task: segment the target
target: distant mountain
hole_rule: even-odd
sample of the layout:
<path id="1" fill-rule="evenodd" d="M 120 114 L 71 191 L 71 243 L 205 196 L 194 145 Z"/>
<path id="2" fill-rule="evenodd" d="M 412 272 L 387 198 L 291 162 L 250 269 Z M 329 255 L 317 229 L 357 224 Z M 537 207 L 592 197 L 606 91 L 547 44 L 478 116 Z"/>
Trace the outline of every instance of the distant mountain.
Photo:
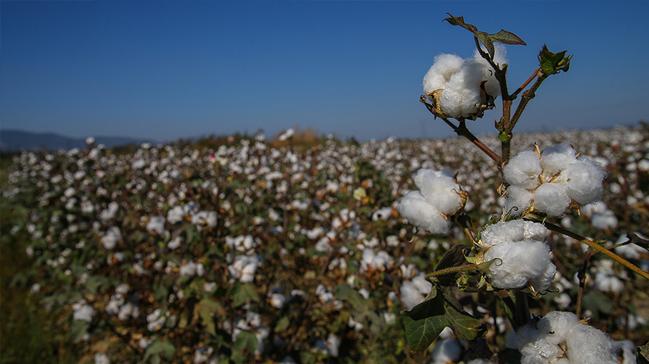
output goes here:
<path id="1" fill-rule="evenodd" d="M 0 151 L 46 150 L 58 150 L 65 149 L 80 148 L 85 146 L 85 139 L 65 136 L 53 133 L 41 133 L 18 130 L 5 129 L 0 131 Z M 148 140 L 124 137 L 98 136 L 95 139 L 95 143 L 104 145 L 107 147 L 111 147 L 130 144 L 139 144 L 152 141 Z"/>

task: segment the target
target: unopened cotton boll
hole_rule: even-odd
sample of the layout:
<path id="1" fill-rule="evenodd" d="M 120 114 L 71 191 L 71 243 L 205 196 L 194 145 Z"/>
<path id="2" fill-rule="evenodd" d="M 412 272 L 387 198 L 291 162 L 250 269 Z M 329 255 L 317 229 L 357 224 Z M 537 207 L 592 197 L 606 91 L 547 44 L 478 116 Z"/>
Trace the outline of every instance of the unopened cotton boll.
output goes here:
<path id="1" fill-rule="evenodd" d="M 534 205 L 536 209 L 550 216 L 559 216 L 563 214 L 565 210 L 569 207 L 571 200 L 568 196 L 564 185 L 559 183 L 543 183 L 535 190 L 534 197 Z"/>
<path id="2" fill-rule="evenodd" d="M 579 160 L 571 164 L 562 172 L 561 177 L 565 180 L 568 196 L 577 202 L 583 205 L 600 199 L 603 192 L 602 182 L 605 177 L 605 173 L 603 169 L 594 162 L 584 158 L 580 158 Z"/>
<path id="3" fill-rule="evenodd" d="M 538 178 L 542 171 L 541 164 L 537 154 L 533 151 L 524 151 L 511 158 L 510 160 L 503 170 L 504 178 L 509 184 L 527 189 L 532 189 L 539 185 L 539 181 Z"/>

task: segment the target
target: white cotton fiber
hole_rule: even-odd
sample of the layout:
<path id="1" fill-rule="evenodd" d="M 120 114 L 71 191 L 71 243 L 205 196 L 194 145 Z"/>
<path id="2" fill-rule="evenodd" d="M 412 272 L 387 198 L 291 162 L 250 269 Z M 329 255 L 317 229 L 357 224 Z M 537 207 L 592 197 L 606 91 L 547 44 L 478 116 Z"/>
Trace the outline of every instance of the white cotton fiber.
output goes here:
<path id="1" fill-rule="evenodd" d="M 443 113 L 450 117 L 459 118 L 466 118 L 474 116 L 479 110 L 478 106 L 487 103 L 486 95 L 481 91 L 481 84 L 485 82 L 485 92 L 494 98 L 500 95 L 500 88 L 490 65 L 478 55 L 466 60 L 454 55 L 443 54 L 436 57 L 434 63 L 424 77 L 423 82 L 424 93 L 429 96 L 436 91 L 440 92 L 439 107 Z M 498 63 L 505 63 L 505 55 L 504 48 L 497 47 L 496 58 Z"/>
<path id="2" fill-rule="evenodd" d="M 530 283 L 537 292 L 543 292 L 547 290 L 550 286 L 552 282 L 557 271 L 556 267 L 553 263 L 549 263 L 546 267 L 545 271 L 540 275 L 531 279 Z"/>
<path id="3" fill-rule="evenodd" d="M 399 213 L 411 223 L 432 233 L 437 234 L 444 234 L 448 232 L 449 228 L 449 223 L 440 212 L 428 202 L 420 192 L 416 191 L 411 191 L 399 200 L 397 207 Z"/>
<path id="4" fill-rule="evenodd" d="M 605 172 L 600 166 L 588 159 L 584 158 L 580 158 L 579 160 L 569 165 L 562 173 L 562 177 L 566 181 L 567 193 L 570 198 L 583 205 L 600 199 L 603 191 L 602 181 L 605 177 Z"/>
<path id="5" fill-rule="evenodd" d="M 444 89 L 446 84 L 450 79 L 452 75 L 460 70 L 464 62 L 462 58 L 456 55 L 450 54 L 441 54 L 435 57 L 434 63 L 424 77 L 423 82 L 424 93 L 428 95 L 437 90 Z"/>
<path id="6" fill-rule="evenodd" d="M 524 151 L 511 158 L 509 162 L 503 169 L 504 177 L 507 182 L 512 185 L 528 189 L 532 189 L 538 186 L 539 182 L 538 178 L 542 171 L 540 160 L 534 151 Z"/>
<path id="7" fill-rule="evenodd" d="M 546 340 L 551 343 L 557 345 L 563 342 L 565 342 L 572 328 L 579 323 L 577 316 L 570 312 L 554 311 L 547 314 L 537 323 L 537 327 L 542 334 L 547 335 Z"/>
<path id="8" fill-rule="evenodd" d="M 542 157 L 541 162 L 544 174 L 548 177 L 552 176 L 560 172 L 572 163 L 577 161 L 575 150 L 568 144 L 563 143 L 560 144 L 544 148 L 542 152 Z"/>
<path id="9" fill-rule="evenodd" d="M 613 341 L 613 349 L 618 355 L 618 356 L 622 358 L 622 364 L 636 364 L 636 350 L 635 346 L 632 341 L 626 340 L 621 341 Z"/>
<path id="10" fill-rule="evenodd" d="M 461 356 L 462 348 L 458 340 L 452 338 L 444 339 L 437 341 L 434 349 L 431 355 L 432 359 L 431 364 L 444 364 L 453 363 L 457 361 Z"/>
<path id="11" fill-rule="evenodd" d="M 522 220 L 511 220 L 513 221 L 501 222 L 487 226 L 481 233 L 481 240 L 484 245 L 490 246 L 502 243 L 523 240 L 524 233 L 525 229 L 524 228 L 525 222 Z"/>
<path id="12" fill-rule="evenodd" d="M 430 292 L 432 288 L 432 284 L 426 280 L 424 274 L 420 274 L 411 281 L 407 281 L 403 282 L 400 288 L 400 298 L 407 311 L 411 309 L 423 301 Z"/>
<path id="13" fill-rule="evenodd" d="M 448 215 L 454 215 L 462 206 L 462 199 L 458 192 L 460 192 L 460 186 L 455 182 L 454 178 L 441 171 L 436 171 L 428 169 L 420 169 L 414 174 L 413 179 L 422 194 L 428 202 L 441 212 Z"/>
<path id="14" fill-rule="evenodd" d="M 488 276 L 490 277 L 493 286 L 506 289 L 513 288 L 519 288 L 525 286 L 529 281 L 542 278 L 548 269 L 548 266 L 551 265 L 549 247 L 543 242 L 531 240 L 525 240 L 514 242 L 506 242 L 495 245 L 489 248 L 486 252 L 484 257 L 485 261 L 489 261 L 497 259 L 489 268 Z"/>
<path id="15" fill-rule="evenodd" d="M 536 240 L 543 241 L 549 234 L 549 230 L 542 225 L 542 224 L 519 219 L 504 222 L 500 222 L 487 226 L 481 233 L 481 240 L 483 245 L 490 246 L 505 242 L 511 242 L 525 240 Z"/>
<path id="16" fill-rule="evenodd" d="M 535 190 L 534 197 L 534 203 L 536 209 L 550 216 L 561 216 L 569 206 L 571 201 L 567 194 L 565 185 L 558 183 L 543 183 Z"/>
<path id="17" fill-rule="evenodd" d="M 505 211 L 512 216 L 519 216 L 526 210 L 530 207 L 532 201 L 533 195 L 532 193 L 523 188 L 515 186 L 509 186 L 506 193 L 507 197 L 505 203 Z"/>
<path id="18" fill-rule="evenodd" d="M 485 85 L 485 88 L 488 94 L 494 97 L 500 96 L 501 92 L 499 83 L 495 77 L 493 68 L 489 65 L 488 61 L 483 58 L 476 49 L 474 53 L 474 61 L 482 65 L 481 69 L 483 73 L 482 79 L 487 81 Z M 502 46 L 495 46 L 494 61 L 497 65 L 502 66 L 507 63 L 506 56 L 506 48 Z"/>
<path id="19" fill-rule="evenodd" d="M 570 332 L 566 339 L 567 349 L 567 354 L 571 364 L 591 364 L 595 363 L 602 364 L 618 364 L 617 360 L 614 354 L 612 343 L 607 335 L 593 327 L 579 324 L 575 326 Z"/>

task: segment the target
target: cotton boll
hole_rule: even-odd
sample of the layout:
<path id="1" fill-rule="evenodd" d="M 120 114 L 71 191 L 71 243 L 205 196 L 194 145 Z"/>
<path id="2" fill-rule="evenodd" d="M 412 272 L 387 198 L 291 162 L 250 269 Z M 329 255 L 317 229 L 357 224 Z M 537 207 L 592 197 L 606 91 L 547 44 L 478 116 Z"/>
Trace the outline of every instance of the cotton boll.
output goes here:
<path id="1" fill-rule="evenodd" d="M 494 98 L 501 95 L 500 85 L 495 77 L 495 72 L 489 63 L 481 56 L 477 50 L 474 53 L 474 62 L 480 64 L 480 69 L 482 73 L 482 80 L 488 81 L 485 84 L 485 89 L 488 94 Z M 493 60 L 497 65 L 501 66 L 507 63 L 506 56 L 506 48 L 501 46 L 496 46 Z"/>
<path id="2" fill-rule="evenodd" d="M 571 201 L 566 192 L 566 189 L 564 185 L 559 183 L 544 183 L 535 190 L 534 197 L 535 208 L 540 211 L 543 212 L 549 216 L 560 216 L 568 207 Z"/>
<path id="3" fill-rule="evenodd" d="M 541 164 L 545 175 L 549 177 L 559 173 L 569 165 L 577 161 L 575 150 L 568 144 L 563 143 L 560 144 L 544 148 L 542 152 Z"/>
<path id="4" fill-rule="evenodd" d="M 533 323 L 530 323 L 518 329 L 518 331 L 508 333 L 506 337 L 506 347 L 519 350 L 521 353 L 521 363 L 530 364 L 544 364 L 549 363 L 560 357 L 563 353 L 559 346 L 553 344 L 547 341 L 545 335 L 535 327 Z"/>
<path id="5" fill-rule="evenodd" d="M 455 339 L 444 339 L 437 342 L 434 349 L 432 353 L 432 364 L 444 364 L 456 362 L 461 356 L 462 348 L 459 342 Z"/>
<path id="6" fill-rule="evenodd" d="M 441 108 L 444 113 L 453 117 L 469 117 L 478 111 L 478 107 L 482 102 L 480 91 L 480 87 L 481 79 L 480 80 L 481 71 L 474 66 L 471 61 L 467 61 L 459 72 L 455 73 L 448 82 L 444 91 L 441 95 Z"/>
<path id="7" fill-rule="evenodd" d="M 455 182 L 454 178 L 441 171 L 436 171 L 428 169 L 419 169 L 412 178 L 420 191 L 427 201 L 441 212 L 448 215 L 453 215 L 461 208 L 463 202 L 461 196 L 457 193 L 461 190 L 459 185 Z"/>
<path id="8" fill-rule="evenodd" d="M 515 186 L 509 186 L 506 193 L 507 196 L 505 204 L 505 211 L 512 216 L 520 216 L 524 211 L 528 209 L 531 204 L 533 194 L 525 189 Z"/>
<path id="9" fill-rule="evenodd" d="M 435 57 L 434 63 L 430 68 L 424 77 L 423 82 L 424 93 L 428 95 L 437 90 L 444 89 L 446 84 L 453 74 L 460 70 L 464 62 L 462 58 L 456 55 L 450 54 L 441 54 Z"/>
<path id="10" fill-rule="evenodd" d="M 540 276 L 533 278 L 530 282 L 534 289 L 538 292 L 543 292 L 547 290 L 550 286 L 557 271 L 556 266 L 552 263 L 547 266 L 545 271 Z"/>
<path id="11" fill-rule="evenodd" d="M 602 182 L 605 176 L 605 172 L 597 165 L 593 162 L 587 159 L 580 158 L 577 162 L 571 164 L 561 173 L 566 182 L 567 192 L 568 196 L 577 202 L 583 205 L 600 199 L 603 191 Z"/>
<path id="12" fill-rule="evenodd" d="M 570 312 L 553 311 L 547 314 L 537 323 L 537 327 L 543 335 L 547 335 L 546 340 L 551 343 L 557 345 L 565 341 L 572 328 L 579 324 L 579 321 L 576 315 Z"/>
<path id="13" fill-rule="evenodd" d="M 636 364 L 636 350 L 635 346 L 632 341 L 626 340 L 621 341 L 613 341 L 613 350 L 618 354 L 617 356 L 622 358 L 622 364 Z"/>
<path id="14" fill-rule="evenodd" d="M 449 222 L 442 216 L 441 212 L 431 205 L 423 196 L 419 191 L 411 191 L 399 200 L 397 208 L 401 215 L 406 218 L 409 222 L 434 234 L 444 234 L 448 232 L 449 228 Z"/>
<path id="15" fill-rule="evenodd" d="M 425 280 L 425 276 L 422 274 L 420 274 L 411 281 L 406 281 L 401 285 L 400 290 L 400 295 L 401 301 L 408 311 L 420 303 L 424 301 L 425 297 L 429 294 L 432 288 L 432 284 Z"/>
<path id="16" fill-rule="evenodd" d="M 534 151 L 523 151 L 510 159 L 509 163 L 503 168 L 504 177 L 507 182 L 512 185 L 528 189 L 532 189 L 538 186 L 539 182 L 538 178 L 542 171 L 540 160 Z"/>
<path id="17" fill-rule="evenodd" d="M 523 224 L 524 229 L 523 238 L 525 240 L 534 240 L 543 241 L 550 235 L 550 230 L 546 228 L 543 224 L 529 221 L 524 221 Z"/>
<path id="18" fill-rule="evenodd" d="M 489 248 L 486 252 L 484 257 L 485 261 L 489 261 L 497 259 L 494 263 L 490 265 L 488 275 L 494 287 L 507 289 L 512 288 L 519 288 L 525 286 L 529 280 L 542 279 L 552 264 L 550 260 L 549 248 L 544 242 L 529 240 L 514 242 L 506 242 L 495 245 Z"/>
<path id="19" fill-rule="evenodd" d="M 525 222 L 522 220 L 511 220 L 513 221 L 501 222 L 487 226 L 481 233 L 481 240 L 483 244 L 490 246 L 505 242 L 510 242 L 522 240 L 524 239 L 525 231 Z"/>
<path id="20" fill-rule="evenodd" d="M 566 339 L 567 349 L 567 354 L 569 359 L 572 364 L 591 364 L 595 363 L 602 364 L 617 364 L 618 362 L 613 353 L 613 348 L 611 340 L 602 332 L 593 327 L 579 324 L 573 327 Z"/>

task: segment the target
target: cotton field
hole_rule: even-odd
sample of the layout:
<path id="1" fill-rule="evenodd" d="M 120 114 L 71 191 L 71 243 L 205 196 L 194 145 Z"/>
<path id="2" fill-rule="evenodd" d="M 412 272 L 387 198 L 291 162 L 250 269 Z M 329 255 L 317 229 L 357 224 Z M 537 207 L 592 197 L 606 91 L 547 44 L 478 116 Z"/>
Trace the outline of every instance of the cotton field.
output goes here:
<path id="1" fill-rule="evenodd" d="M 24 153 L 11 157 L 1 198 L 19 216 L 2 226 L 2 235 L 21 251 L 2 250 L 5 255 L 28 256 L 29 266 L 11 278 L 12 289 L 25 290 L 57 328 L 57 341 L 83 363 L 161 362 L 206 363 L 431 362 L 436 363 L 573 362 L 593 353 L 585 343 L 600 343 L 608 348 L 599 358 L 622 363 L 635 363 L 636 348 L 649 340 L 649 282 L 574 239 L 545 230 L 517 235 L 517 252 L 500 250 L 504 243 L 488 243 L 506 232 L 496 224 L 481 232 L 480 227 L 499 220 L 504 211 L 521 214 L 533 203 L 555 223 L 596 241 L 649 272 L 649 256 L 643 236 L 649 236 L 649 126 L 644 124 L 607 130 L 515 135 L 510 165 L 502 172 L 510 187 L 502 187 L 497 166 L 465 139 L 371 141 L 363 143 L 327 138 L 304 144 L 292 130 L 271 141 L 262 135 L 108 150 L 89 139 L 86 148 L 53 153 Z M 485 261 L 502 260 L 487 269 L 486 277 L 497 293 L 529 282 L 539 292 L 528 304 L 539 320 L 538 326 L 513 329 L 495 295 L 469 290 L 460 293 L 457 305 L 480 322 L 484 334 L 478 345 L 458 339 L 452 329 L 445 329 L 427 353 L 413 354 L 406 345 L 401 315 L 426 299 L 433 287 L 426 278 L 447 251 L 469 244 L 465 230 L 448 218 L 463 206 L 486 245 Z M 547 180 L 539 187 L 539 175 L 545 171 L 557 172 L 557 165 L 565 157 L 588 161 L 570 168 L 586 168 L 593 178 L 583 182 L 603 181 L 602 191 Z M 440 191 L 420 189 L 426 170 L 445 171 L 425 178 L 437 178 Z M 583 285 L 583 322 L 565 311 L 575 311 L 581 278 Z M 524 152 L 564 143 L 541 160 Z M 497 138 L 482 138 L 493 150 L 500 146 Z M 590 258 L 585 278 L 578 274 L 586 256 Z M 426 217 L 412 226 L 405 218 L 416 219 L 424 212 Z M 465 61 L 448 58 L 460 71 Z M 559 349 L 571 360 L 560 359 Z"/>

